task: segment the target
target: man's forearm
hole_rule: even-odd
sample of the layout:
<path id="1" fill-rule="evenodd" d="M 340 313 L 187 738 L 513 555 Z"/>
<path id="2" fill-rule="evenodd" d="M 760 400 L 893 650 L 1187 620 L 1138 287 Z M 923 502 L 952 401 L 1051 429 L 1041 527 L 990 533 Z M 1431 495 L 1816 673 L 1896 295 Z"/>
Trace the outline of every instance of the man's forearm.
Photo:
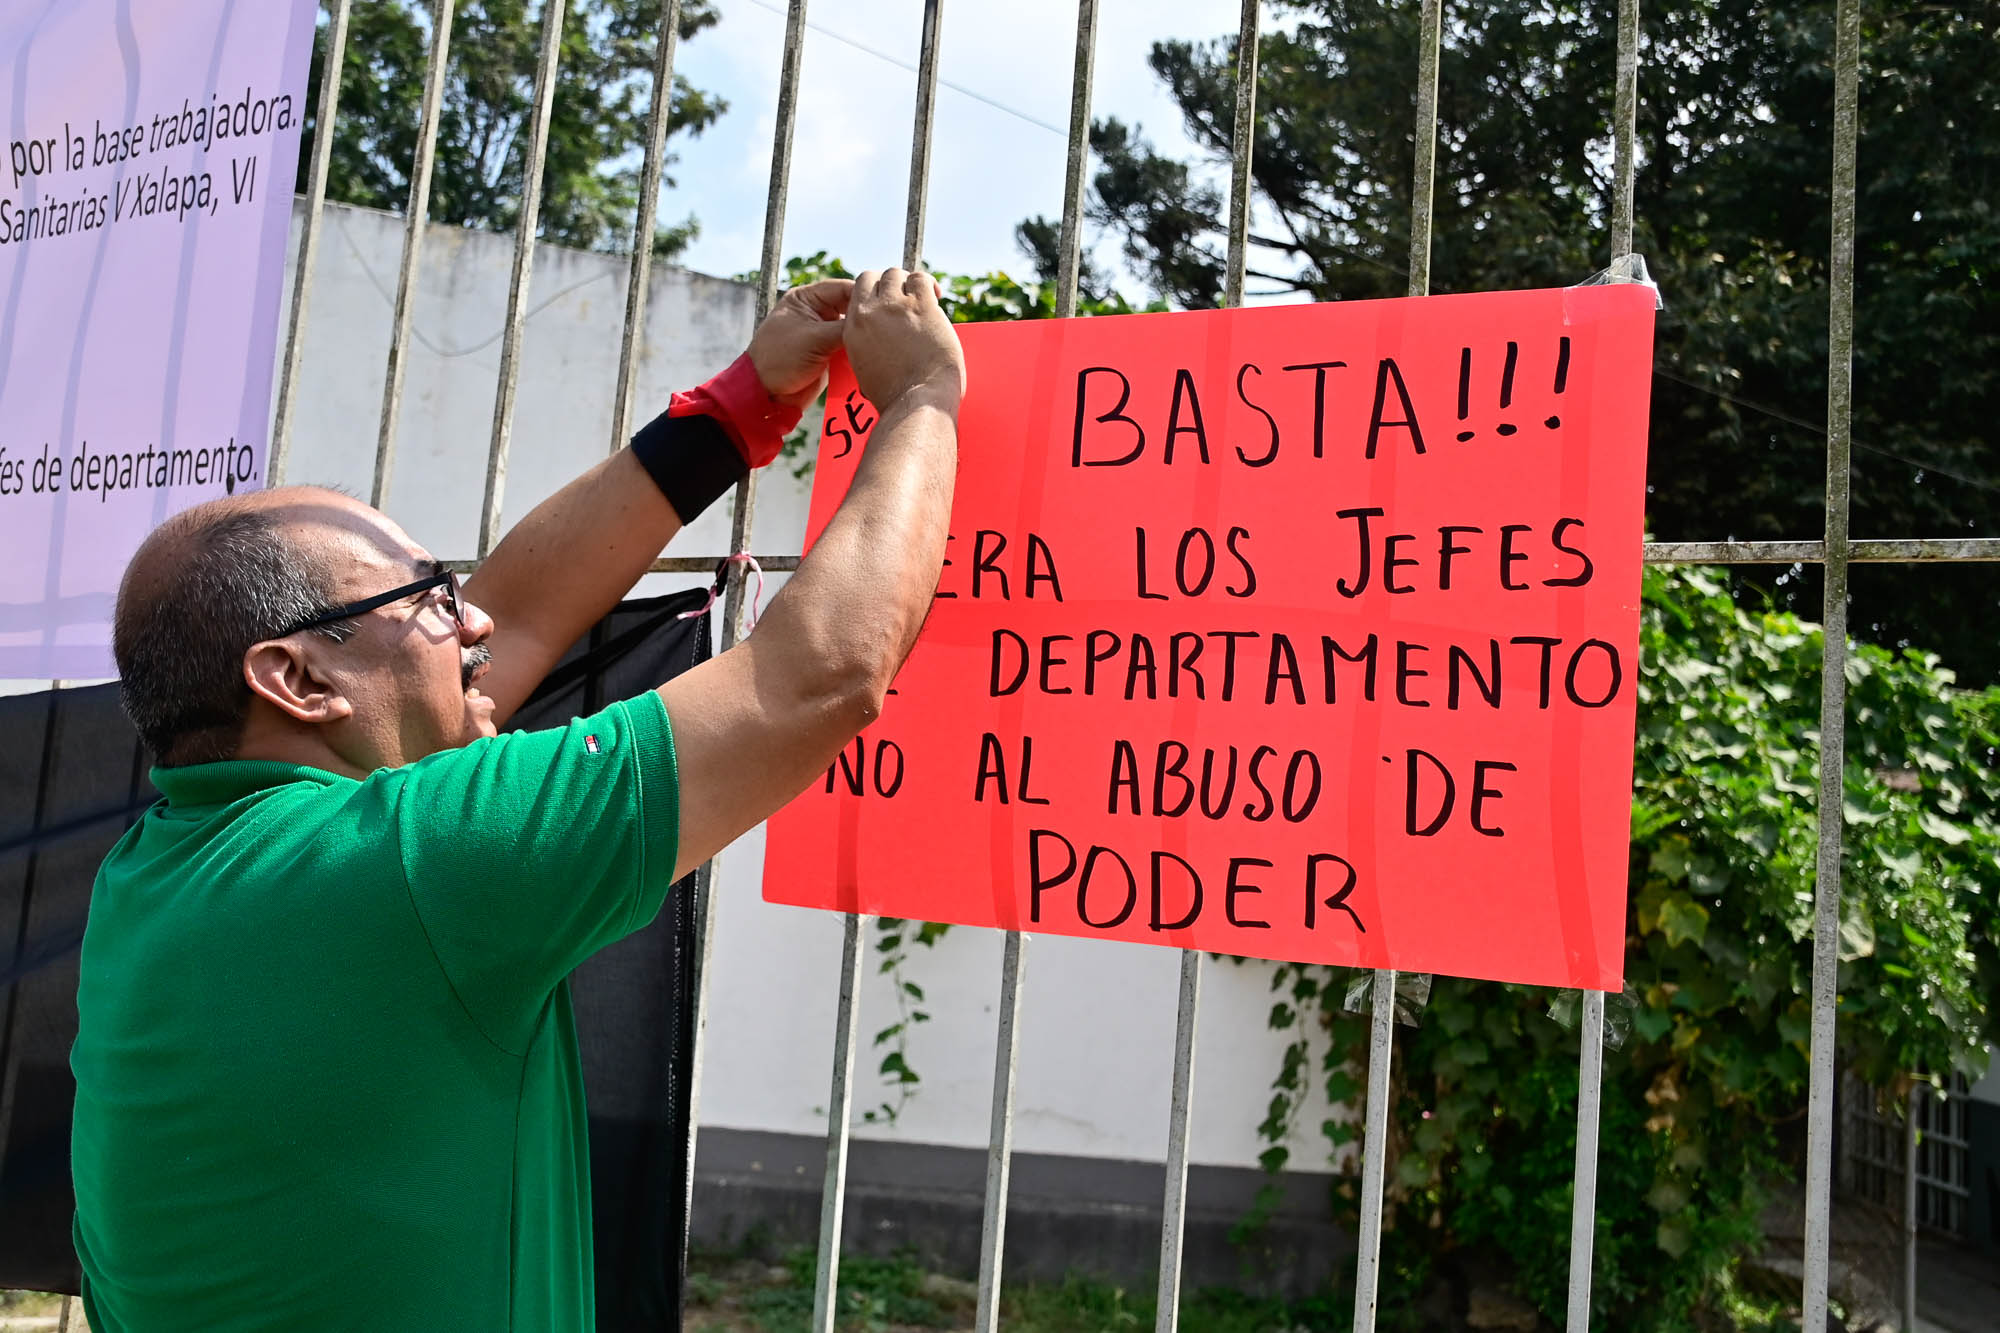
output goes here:
<path id="1" fill-rule="evenodd" d="M 891 407 L 876 426 L 847 495 L 760 628 L 793 638 L 811 658 L 810 669 L 831 679 L 855 681 L 878 701 L 911 649 L 932 604 L 943 557 L 956 471 L 957 392 L 919 389 Z"/>
<path id="2" fill-rule="evenodd" d="M 584 473 L 544 501 L 512 528 L 466 583 L 466 596 L 494 617 L 493 664 L 480 688 L 495 701 L 495 719 L 502 720 L 521 704 L 566 649 L 615 606 L 645 572 L 683 523 L 644 468 L 626 448 Z"/>

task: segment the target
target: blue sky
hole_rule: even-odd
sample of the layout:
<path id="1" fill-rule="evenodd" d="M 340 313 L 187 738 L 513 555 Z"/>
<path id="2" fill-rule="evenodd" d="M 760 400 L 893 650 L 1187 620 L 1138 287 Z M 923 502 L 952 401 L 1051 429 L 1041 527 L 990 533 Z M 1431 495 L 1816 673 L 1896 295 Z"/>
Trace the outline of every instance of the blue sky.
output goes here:
<path id="1" fill-rule="evenodd" d="M 1015 109 L 1019 117 L 946 86 L 939 89 L 925 255 L 932 267 L 959 272 L 1002 268 L 1025 278 L 1033 275 L 1013 241 L 1014 224 L 1033 213 L 1059 214 L 1066 139 L 1021 117 L 1060 127 L 1068 121 L 1076 0 L 945 0 L 940 78 Z M 839 39 L 847 38 L 914 66 L 920 41 L 921 0 L 812 0 L 805 51 L 785 243 L 787 256 L 825 249 L 857 268 L 897 262 L 902 243 L 916 79 L 911 72 Z M 719 0 L 722 22 L 680 48 L 676 69 L 696 85 L 727 97 L 732 109 L 701 139 L 676 138 L 675 186 L 662 199 L 663 220 L 698 214 L 703 232 L 682 260 L 698 271 L 728 274 L 756 267 L 760 249 L 785 22 L 782 0 Z M 1145 62 L 1152 42 L 1169 37 L 1208 39 L 1236 29 L 1237 0 L 1101 0 L 1092 114 L 1139 122 L 1157 146 L 1181 156 L 1192 154 L 1177 109 Z M 1115 245 L 1101 245 L 1100 257 L 1115 261 Z"/>

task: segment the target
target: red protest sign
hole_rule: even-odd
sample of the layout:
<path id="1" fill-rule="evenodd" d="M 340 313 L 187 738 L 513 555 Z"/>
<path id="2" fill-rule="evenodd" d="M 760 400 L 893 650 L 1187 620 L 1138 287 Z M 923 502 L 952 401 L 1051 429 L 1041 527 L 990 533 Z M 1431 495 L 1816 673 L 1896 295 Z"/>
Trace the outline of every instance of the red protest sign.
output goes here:
<path id="1" fill-rule="evenodd" d="M 948 922 L 1130 940 L 1235 954 L 1608 989 L 1621 985 L 1653 292 L 1640 286 L 1571 289 L 962 327 L 969 372 L 949 556 L 930 618 L 883 717 L 768 828 L 764 894 L 774 902 Z M 808 535 L 820 532 L 853 476 L 877 417 L 843 371 L 830 389 Z"/>

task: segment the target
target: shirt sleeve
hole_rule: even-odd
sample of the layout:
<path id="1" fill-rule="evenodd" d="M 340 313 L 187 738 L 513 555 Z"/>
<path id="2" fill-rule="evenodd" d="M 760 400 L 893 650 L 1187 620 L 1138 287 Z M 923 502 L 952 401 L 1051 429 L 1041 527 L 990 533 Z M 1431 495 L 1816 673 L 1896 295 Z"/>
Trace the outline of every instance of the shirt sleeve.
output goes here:
<path id="1" fill-rule="evenodd" d="M 510 1051 L 523 1052 L 550 993 L 584 958 L 652 921 L 671 886 L 679 833 L 678 782 L 671 730 L 663 701 L 650 691 L 558 729 L 503 734 L 376 775 L 385 784 L 399 853 L 413 907 L 437 959 L 461 1002 L 490 1039 Z"/>

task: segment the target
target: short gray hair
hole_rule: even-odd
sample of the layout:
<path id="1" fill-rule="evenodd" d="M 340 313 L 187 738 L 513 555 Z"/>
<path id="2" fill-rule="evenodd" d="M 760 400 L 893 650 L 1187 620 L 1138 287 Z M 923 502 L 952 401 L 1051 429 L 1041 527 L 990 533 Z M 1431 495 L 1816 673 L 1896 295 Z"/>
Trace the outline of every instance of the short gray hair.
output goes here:
<path id="1" fill-rule="evenodd" d="M 327 610 L 335 592 L 328 572 L 290 540 L 269 507 L 226 501 L 177 514 L 149 536 L 129 566 L 120 589 L 114 619 L 113 643 L 124 709 L 162 768 L 228 760 L 235 756 L 251 698 L 242 663 L 249 648 Z M 327 626 L 315 631 L 340 641 L 352 624 Z"/>

